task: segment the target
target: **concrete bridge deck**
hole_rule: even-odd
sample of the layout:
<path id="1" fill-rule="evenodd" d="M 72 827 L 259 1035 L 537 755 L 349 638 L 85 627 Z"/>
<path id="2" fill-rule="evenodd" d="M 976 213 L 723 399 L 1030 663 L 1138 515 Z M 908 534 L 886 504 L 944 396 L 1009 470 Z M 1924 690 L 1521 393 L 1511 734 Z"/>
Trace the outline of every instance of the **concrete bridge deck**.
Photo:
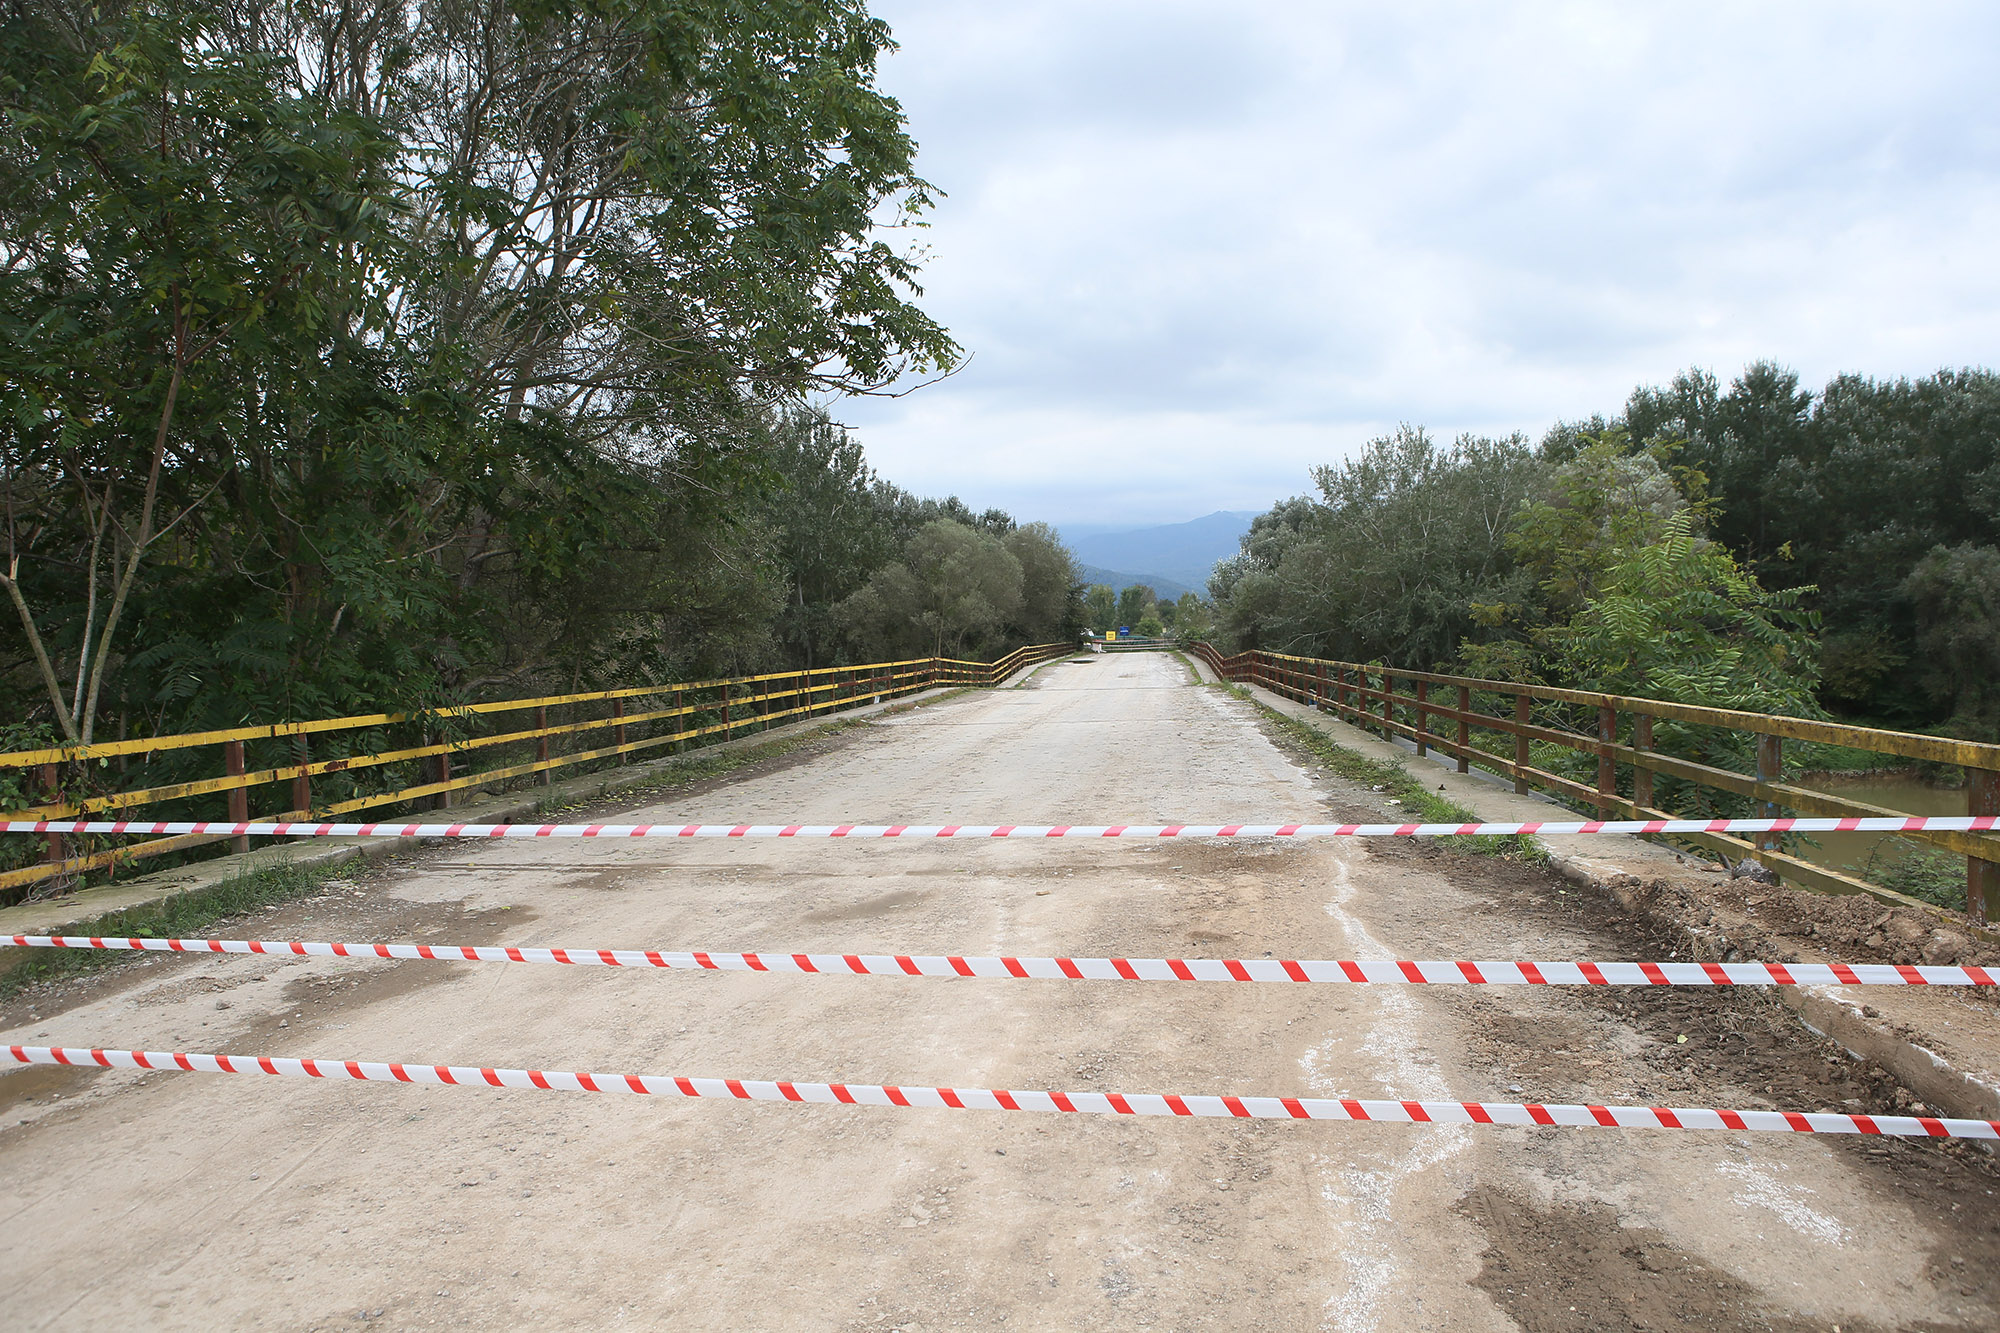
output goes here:
<path id="1" fill-rule="evenodd" d="M 37 1069 L 0 1076 L 0 1206 L 11 1240 L 1 1261 L 10 1327 L 311 1328 L 385 1327 L 1561 1329 L 1608 1328 L 1994 1328 L 1995 1173 L 1974 1150 L 1769 1135 L 1148 1120 L 627 1099 L 570 1094 Z M 698 1075 L 1126 1091 L 1827 1107 L 1872 1095 L 1864 1075 L 1759 996 L 812 977 L 227 957 L 153 959 L 8 1006 L 3 1041 Z M 446 845 L 359 870 L 323 897 L 267 913 L 229 933 L 262 937 L 774 951 L 1184 956 L 1600 958 L 1650 956 L 1540 867 L 1406 845 L 707 843 Z M 1049 666 L 1020 688 L 964 696 L 877 721 L 794 756 L 632 812 L 647 821 L 1048 822 L 1310 819 L 1366 810 L 1372 794 L 1321 774 L 1266 732 L 1254 704 L 1195 684 L 1172 657 L 1130 654 Z"/>

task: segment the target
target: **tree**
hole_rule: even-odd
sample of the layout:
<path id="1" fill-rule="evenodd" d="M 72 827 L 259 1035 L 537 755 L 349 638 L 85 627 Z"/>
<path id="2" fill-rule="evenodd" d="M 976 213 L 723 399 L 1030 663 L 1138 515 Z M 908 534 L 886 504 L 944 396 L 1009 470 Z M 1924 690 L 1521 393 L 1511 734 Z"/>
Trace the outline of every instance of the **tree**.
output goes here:
<path id="1" fill-rule="evenodd" d="M 779 414 L 770 425 L 772 455 L 780 482 L 768 506 L 779 562 L 790 591 L 776 630 L 796 666 L 809 667 L 825 663 L 840 637 L 834 606 L 857 590 L 896 553 L 893 531 L 875 501 L 876 474 L 867 465 L 860 442 L 832 422 L 824 412 L 798 410 Z"/>
<path id="2" fill-rule="evenodd" d="M 1806 590 L 1767 591 L 1720 545 L 1694 534 L 1694 515 L 1685 509 L 1668 519 L 1660 540 L 1626 552 L 1605 573 L 1598 591 L 1568 622 L 1547 632 L 1551 675 L 1574 687 L 1709 707 L 1817 717 L 1816 616 L 1800 606 Z M 1742 732 L 1662 719 L 1655 727 L 1655 748 L 1696 762 L 1741 772 L 1757 767 L 1750 736 Z M 1656 789 L 1656 805 L 1694 817 L 1744 814 L 1746 802 L 1663 776 Z M 1550 709 L 1574 729 L 1588 730 L 1588 711 L 1558 704 Z M 1585 757 L 1564 754 L 1549 761 L 1581 778 L 1588 772 Z"/>
<path id="3" fill-rule="evenodd" d="M 1504 544 L 1515 514 L 1551 470 L 1520 435 L 1497 441 L 1468 435 L 1443 448 L 1420 429 L 1407 427 L 1373 442 L 1352 460 L 1313 470 L 1320 497 L 1290 499 L 1253 523 L 1239 556 L 1219 567 L 1210 584 L 1219 620 L 1235 644 L 1358 660 L 1377 658 L 1424 669 L 1449 661 L 1462 641 L 1477 631 L 1472 606 L 1519 601 L 1524 587 Z"/>
<path id="4" fill-rule="evenodd" d="M 1922 379 L 1877 381 L 1858 375 L 1836 376 L 1817 396 L 1803 392 L 1789 372 L 1758 362 L 1725 389 L 1707 372 L 1688 371 L 1666 389 L 1640 389 L 1627 405 L 1626 420 L 1635 440 L 1681 437 L 1688 445 L 1681 459 L 1707 475 L 1719 505 L 1709 527 L 1767 585 L 1816 585 L 1809 603 L 1824 616 L 1824 688 L 1828 699 L 1871 716 L 1912 722 L 1941 720 L 1940 702 L 1906 666 L 1917 654 L 1915 613 L 1906 584 L 1913 570 L 1936 546 L 2000 545 L 2000 377 L 1988 370 L 1946 370 Z"/>
<path id="5" fill-rule="evenodd" d="M 1021 608 L 1022 569 L 1019 561 L 997 538 L 946 518 L 929 523 L 912 538 L 900 561 L 883 567 L 843 609 L 844 616 L 884 643 L 919 647 L 934 656 L 958 655 L 981 637 L 995 633 Z"/>
<path id="6" fill-rule="evenodd" d="M 1235 648 L 1264 647 L 1269 624 L 1289 624 L 1296 607 L 1289 604 L 1278 572 L 1287 566 L 1296 550 L 1307 561 L 1314 555 L 1306 530 L 1321 518 L 1319 507 L 1310 499 L 1301 495 L 1277 503 L 1269 512 L 1256 516 L 1239 543 L 1239 554 L 1216 564 L 1207 587 L 1218 612 L 1221 627 Z"/>
<path id="7" fill-rule="evenodd" d="M 1136 627 L 1146 616 L 1150 615 L 1156 599 L 1153 590 L 1149 585 L 1128 585 L 1119 593 L 1116 614 L 1117 622 L 1120 627 Z"/>
<path id="8" fill-rule="evenodd" d="M 1002 545 L 1018 562 L 1022 570 L 1020 606 L 1013 625 L 1016 636 L 1029 643 L 1071 639 L 1082 629 L 1082 586 L 1076 561 L 1053 528 L 1043 523 L 1029 523 L 1004 535 Z"/>
<path id="9" fill-rule="evenodd" d="M 1694 535 L 1692 514 L 1682 510 L 1667 520 L 1661 540 L 1629 552 L 1609 568 L 1600 591 L 1564 626 L 1549 632 L 1555 658 L 1564 676 L 1584 688 L 1720 708 L 1810 716 L 1817 714 L 1816 615 L 1800 608 L 1803 590 L 1766 591 L 1723 547 Z"/>
<path id="10" fill-rule="evenodd" d="M 1923 687 L 1952 712 L 1947 727 L 1956 736 L 2000 739 L 2000 549 L 1966 543 L 1950 548 L 1935 546 L 1910 574 L 1903 585 L 1915 608 Z"/>
<path id="11" fill-rule="evenodd" d="M 435 703 L 526 683 L 768 661 L 774 588 L 771 492 L 819 467 L 836 476 L 800 509 L 866 488 L 872 514 L 840 570 L 791 545 L 809 609 L 851 594 L 926 518 L 891 540 L 855 449 L 787 459 L 769 423 L 808 392 L 868 392 L 956 357 L 950 338 L 914 305 L 916 268 L 896 236 L 929 206 L 899 107 L 873 83 L 889 32 L 851 0 L 743 6 L 731 0 L 574 0 L 529 4 L 367 0 L 343 6 L 186 0 L 106 12 L 76 0 L 17 0 L 0 30 L 0 464 L 8 505 L 7 710 L 33 694 L 74 739 L 128 708 L 154 729 Z M 778 630 L 807 661 L 827 653 L 825 616 L 801 611 Z"/>
<path id="12" fill-rule="evenodd" d="M 1521 506 L 1504 540 L 1509 554 L 1536 578 L 1549 612 L 1565 618 L 1593 598 L 1610 562 L 1663 537 L 1672 517 L 1690 509 L 1698 522 L 1709 510 L 1700 475 L 1683 471 L 1678 478 L 1665 466 L 1675 447 L 1665 440 L 1634 453 L 1625 429 L 1613 426 L 1597 436 L 1578 436 L 1569 459 L 1550 474 L 1545 494 Z M 1696 505 L 1689 505 L 1688 491 L 1696 495 Z"/>
<path id="13" fill-rule="evenodd" d="M 1083 596 L 1083 615 L 1089 627 L 1098 632 L 1115 628 L 1118 623 L 1116 593 L 1107 584 L 1091 584 Z"/>
<path id="14" fill-rule="evenodd" d="M 1193 591 L 1183 593 L 1175 604 L 1171 628 L 1176 638 L 1185 643 L 1196 643 L 1210 638 L 1214 632 L 1210 607 Z"/>
<path id="15" fill-rule="evenodd" d="M 62 735 L 88 744 L 123 623 L 147 558 L 222 488 L 241 461 L 231 444 L 234 422 L 269 408 L 261 365 L 315 360 L 328 342 L 367 336 L 378 312 L 365 288 L 368 265 L 385 260 L 376 236 L 393 211 L 386 165 L 393 143 L 371 119 L 283 89 L 271 64 L 214 45 L 219 33 L 209 14 L 132 10 L 69 27 L 40 9 L 10 19 L 0 53 L 5 143 L 0 146 L 0 321 L 5 327 L 6 450 L 0 462 L 7 512 L 5 587 Z"/>
<path id="16" fill-rule="evenodd" d="M 1685 463 L 1702 473 L 1723 500 L 1716 522 L 1718 535 L 1761 572 L 1766 561 L 1778 559 L 1785 532 L 1794 529 L 1789 499 L 1797 480 L 1787 475 L 1807 449 L 1814 395 L 1800 388 L 1797 374 L 1772 362 L 1758 361 L 1747 367 L 1724 394 L 1712 374 L 1693 370 L 1677 378 L 1669 390 L 1638 389 L 1627 404 L 1626 416 L 1633 438 L 1645 444 L 1664 439 L 1685 441 Z"/>

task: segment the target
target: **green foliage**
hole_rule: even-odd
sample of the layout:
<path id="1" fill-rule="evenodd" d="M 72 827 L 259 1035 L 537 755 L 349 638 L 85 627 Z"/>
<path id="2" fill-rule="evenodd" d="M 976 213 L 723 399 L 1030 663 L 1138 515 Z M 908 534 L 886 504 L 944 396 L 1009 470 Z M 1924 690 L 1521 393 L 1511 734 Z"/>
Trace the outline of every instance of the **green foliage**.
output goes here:
<path id="1" fill-rule="evenodd" d="M 1692 534 L 1692 516 L 1684 511 L 1667 519 L 1662 539 L 1629 552 L 1606 572 L 1601 593 L 1587 602 L 1567 625 L 1549 632 L 1555 663 L 1567 679 L 1609 692 L 1715 707 L 1809 716 L 1815 714 L 1817 615 L 1801 609 L 1802 588 L 1773 592 L 1762 589 L 1725 549 Z"/>
<path id="2" fill-rule="evenodd" d="M 213 513 L 258 485 L 256 445 L 271 431 L 306 427 L 333 396 L 355 415 L 394 418 L 396 356 L 370 275 L 401 262 L 388 228 L 397 211 L 392 138 L 373 118 L 287 87 L 278 61 L 223 46 L 221 22 L 205 10 L 89 14 L 76 29 L 40 8 L 10 21 L 0 45 L 0 250 L 0 399 L 8 511 L 6 588 L 54 718 L 68 737 L 90 739 L 125 619 L 146 614 L 140 575 L 165 550 L 169 566 L 201 572 L 212 550 Z"/>
<path id="3" fill-rule="evenodd" d="M 1508 663 L 1492 652 L 1477 663 L 1490 676 L 1533 679 L 1536 672 L 1568 686 L 1710 707 L 1817 717 L 1816 615 L 1800 607 L 1806 589 L 1766 591 L 1719 545 L 1693 534 L 1694 512 L 1684 509 L 1665 519 L 1659 541 L 1609 554 L 1612 563 L 1593 579 L 1598 589 L 1565 623 L 1545 627 L 1536 635 L 1537 652 L 1524 663 Z M 1748 735 L 1662 719 L 1655 725 L 1654 744 L 1666 753 L 1738 772 L 1755 772 L 1754 748 Z M 1658 805 L 1693 817 L 1747 814 L 1748 803 L 1663 776 L 1655 787 Z M 1536 745 L 1535 763 L 1586 781 L 1595 765 L 1588 757 L 1562 747 Z M 1538 710 L 1546 722 L 1589 734 L 1596 726 L 1586 710 L 1544 704 Z"/>
<path id="4" fill-rule="evenodd" d="M 327 864 L 305 865 L 280 863 L 237 875 L 204 888 L 183 892 L 151 903 L 98 916 L 66 927 L 62 933 L 102 937 L 190 937 L 202 934 L 217 921 L 316 894 L 325 880 L 345 868 Z M 18 955 L 0 974 L 0 999 L 7 999 L 34 985 L 68 979 L 145 956 L 137 952 L 53 949 L 11 951 Z"/>
<path id="5" fill-rule="evenodd" d="M 1986 369 L 1947 370 L 1919 380 L 1878 381 L 1855 375 L 1838 376 L 1816 395 L 1801 390 L 1794 374 L 1759 362 L 1724 390 L 1711 374 L 1689 371 L 1664 389 L 1640 389 L 1628 403 L 1624 420 L 1636 440 L 1672 437 L 1685 441 L 1684 461 L 1706 474 L 1721 504 L 1710 528 L 1767 586 L 1815 586 L 1808 602 L 1827 624 L 1825 699 L 1860 715 L 1909 728 L 1944 722 L 1978 674 L 1941 681 L 1935 672 L 1906 669 L 1923 658 L 1912 574 L 1936 547 L 2000 547 L 2000 376 Z"/>
<path id="6" fill-rule="evenodd" d="M 1022 569 L 1021 601 L 1011 623 L 1011 637 L 1025 644 L 1073 640 L 1083 628 L 1083 587 L 1075 558 L 1063 543 L 1055 529 L 1044 523 L 1029 523 L 1016 528 L 1004 536 L 1002 543 Z"/>
<path id="7" fill-rule="evenodd" d="M 833 608 L 864 585 L 870 575 L 897 554 L 895 535 L 882 509 L 876 476 L 866 463 L 860 443 L 821 412 L 796 412 L 779 417 L 772 430 L 773 457 L 781 488 L 770 498 L 767 521 L 775 535 L 775 557 L 785 577 L 788 595 L 775 630 L 791 661 L 805 668 L 837 660 L 844 628 Z"/>
<path id="8" fill-rule="evenodd" d="M 982 639 L 995 635 L 1022 606 L 1022 564 L 999 538 L 945 518 L 928 524 L 910 540 L 901 560 L 883 567 L 842 607 L 844 616 L 888 650 L 908 655 L 960 656 L 975 648 Z"/>
<path id="9" fill-rule="evenodd" d="M 1341 466 L 1317 469 L 1321 498 L 1287 500 L 1256 520 L 1239 554 L 1211 579 L 1219 631 L 1229 643 L 1423 668 L 1451 660 L 1475 675 L 1586 686 L 1767 702 L 1797 713 L 1828 704 L 1881 724 L 1978 736 L 2000 734 L 1990 594 L 2000 542 L 2000 376 L 1988 370 L 1943 371 L 1919 381 L 1840 376 L 1815 395 L 1782 367 L 1756 362 L 1728 386 L 1701 370 L 1634 393 L 1620 416 L 1557 424 L 1531 454 L 1514 442 L 1466 441 L 1448 452 L 1409 427 Z M 1689 563 L 1715 566 L 1668 589 L 1658 613 L 1685 616 L 1652 651 L 1630 641 L 1634 598 L 1606 595 L 1610 574 L 1665 540 L 1666 524 L 1686 513 Z M 1816 652 L 1804 641 L 1815 632 L 1808 611 L 1827 627 Z M 1724 552 L 1739 564 L 1734 575 L 1713 563 Z"/>
<path id="10" fill-rule="evenodd" d="M 1290 500 L 1254 523 L 1239 555 L 1210 584 L 1235 643 L 1427 669 L 1445 657 L 1452 634 L 1457 666 L 1472 675 L 1759 711 L 1816 715 L 1817 619 L 1803 604 L 1811 588 L 1766 591 L 1722 546 L 1700 535 L 1699 524 L 1716 510 L 1701 469 L 1679 465 L 1676 442 L 1660 436 L 1639 448 L 1621 426 L 1596 421 L 1562 427 L 1533 452 L 1520 440 L 1462 440 L 1448 451 L 1408 428 L 1340 467 L 1317 470 L 1323 501 Z M 1661 722 L 1654 743 L 1671 753 L 1742 771 L 1754 763 L 1739 737 Z M 1597 718 L 1564 705 L 1543 705 L 1536 714 L 1543 725 L 1594 733 Z M 1537 745 L 1535 764 L 1584 777 L 1589 761 L 1559 747 Z M 1708 802 L 1662 779 L 1661 801 Z"/>
<path id="11" fill-rule="evenodd" d="M 1966 861 L 1963 856 L 1899 838 L 1890 838 L 1879 844 L 1861 871 L 1861 877 L 1868 881 L 1942 908 L 1963 912 L 1968 906 Z"/>
<path id="12" fill-rule="evenodd" d="M 1088 626 L 1095 631 L 1101 632 L 1117 627 L 1117 593 L 1107 585 L 1091 584 L 1083 595 L 1083 616 Z"/>
<path id="13" fill-rule="evenodd" d="M 1184 593 L 1174 605 L 1170 628 L 1177 639 L 1184 643 L 1197 643 L 1211 638 L 1214 633 L 1212 608 L 1191 590 Z"/>
<path id="14" fill-rule="evenodd" d="M 2000 548 L 1963 543 L 1956 547 L 1935 546 L 1912 570 L 1903 587 L 1915 610 L 1921 684 L 1941 703 L 1950 707 L 1949 734 L 1966 737 L 2000 740 Z"/>
<path id="15" fill-rule="evenodd" d="M 1557 617 L 1572 614 L 1594 597 L 1610 564 L 1631 550 L 1661 539 L 1673 517 L 1691 509 L 1701 514 L 1707 503 L 1691 508 L 1687 494 L 1700 495 L 1700 477 L 1684 472 L 1677 478 L 1666 465 L 1673 451 L 1671 444 L 1657 444 L 1645 451 L 1633 452 L 1625 430 L 1613 427 L 1599 434 L 1575 436 L 1569 459 L 1553 470 L 1546 494 L 1523 505 L 1505 536 L 1506 551 L 1537 579 L 1546 612 Z"/>
<path id="16" fill-rule="evenodd" d="M 1463 639 L 1478 632 L 1474 606 L 1522 602 L 1531 590 L 1504 545 L 1519 506 L 1540 487 L 1550 468 L 1518 435 L 1500 441 L 1467 436 L 1443 448 L 1421 430 L 1405 427 L 1340 465 L 1314 469 L 1321 497 L 1289 499 L 1254 521 L 1238 556 L 1220 565 L 1210 583 L 1220 629 L 1233 645 L 1358 660 L 1378 658 L 1425 669 L 1449 660 Z"/>
<path id="17" fill-rule="evenodd" d="M 1757 568 L 1775 557 L 1794 531 L 1784 495 L 1794 483 L 1789 474 L 1795 461 L 1795 446 L 1809 420 L 1812 395 L 1799 389 L 1797 375 L 1774 364 L 1760 361 L 1749 366 L 1725 394 L 1712 374 L 1693 370 L 1677 378 L 1669 390 L 1639 389 L 1627 405 L 1626 423 L 1635 441 L 1648 442 L 1664 439 L 1686 441 L 1687 462 L 1706 476 L 1722 500 L 1721 537 Z"/>
<path id="18" fill-rule="evenodd" d="M 949 367 L 958 349 L 916 305 L 913 255 L 898 241 L 931 204 L 899 106 L 874 85 L 889 31 L 853 0 L 621 0 L 512 5 L 219 6 L 193 0 L 107 11 L 62 0 L 24 0 L 0 27 L 0 466 L 8 510 L 0 710 L 85 736 L 103 724 L 134 734 L 452 702 L 499 694 L 838 661 L 865 642 L 836 611 L 940 518 L 1006 543 L 1023 585 L 973 637 L 1040 636 L 1077 615 L 1073 568 L 1051 533 L 888 486 L 807 394 L 875 390 L 909 372 Z"/>
<path id="19" fill-rule="evenodd" d="M 1119 592 L 1116 610 L 1116 622 L 1118 626 L 1137 630 L 1139 623 L 1153 613 L 1156 597 L 1151 586 L 1134 584 L 1128 586 Z"/>

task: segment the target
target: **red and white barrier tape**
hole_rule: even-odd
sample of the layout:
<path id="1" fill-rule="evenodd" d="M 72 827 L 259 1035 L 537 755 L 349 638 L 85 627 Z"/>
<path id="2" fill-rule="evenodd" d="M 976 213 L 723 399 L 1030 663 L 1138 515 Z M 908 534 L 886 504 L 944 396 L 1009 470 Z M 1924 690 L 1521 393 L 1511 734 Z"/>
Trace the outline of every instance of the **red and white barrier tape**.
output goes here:
<path id="1" fill-rule="evenodd" d="M 1690 1129 L 2000 1139 L 2000 1121 L 1924 1117 L 1567 1104 L 1254 1097 L 1000 1090 L 976 1088 L 912 1087 L 590 1073 L 16 1045 L 5 1050 L 18 1063 L 186 1072 L 239 1073 L 356 1081 L 475 1086 L 936 1109 L 1029 1111 L 1152 1116 L 1443 1124 Z"/>
<path id="2" fill-rule="evenodd" d="M 13 935 L 0 938 L 0 947 L 49 948 L 543 964 L 775 973 L 953 978 L 1310 983 L 1385 983 L 1566 986 L 1891 985 L 2000 986 L 1994 970 L 1973 966 L 1867 964 L 1535 961 L 1403 961 L 929 956 L 558 948 L 416 944 Z"/>
<path id="3" fill-rule="evenodd" d="M 1891 817 L 1469 823 L 1352 824 L 988 825 L 608 824 L 347 823 L 275 822 L 0 821 L 0 833 L 334 837 L 509 838 L 663 838 L 938 839 L 1166 838 L 1479 836 L 1684 833 L 2000 831 L 2000 816 Z"/>

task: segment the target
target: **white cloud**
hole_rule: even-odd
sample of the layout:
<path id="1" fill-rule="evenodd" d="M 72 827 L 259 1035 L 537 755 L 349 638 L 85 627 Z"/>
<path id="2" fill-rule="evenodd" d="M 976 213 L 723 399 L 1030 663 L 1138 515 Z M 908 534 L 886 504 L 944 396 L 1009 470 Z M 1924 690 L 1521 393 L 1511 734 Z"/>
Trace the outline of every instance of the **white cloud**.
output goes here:
<path id="1" fill-rule="evenodd" d="M 1540 430 L 1554 420 L 1616 410 L 1632 388 L 1698 363 L 1728 376 L 1757 356 L 1790 363 L 1813 385 L 1845 369 L 1888 376 L 2000 360 L 2000 281 L 1989 256 L 2000 212 L 2000 137 L 1983 92 L 2000 20 L 1980 5 L 1368 5 L 974 4 L 877 0 L 905 49 L 885 63 L 882 85 L 905 102 L 924 174 L 948 192 L 930 231 L 925 303 L 976 356 L 964 374 L 903 400 L 843 403 L 882 472 L 904 485 L 1055 520 L 1176 520 L 1220 508 L 1256 508 L 1307 487 L 1306 467 L 1338 456 L 1400 419 L 1440 432 Z"/>

